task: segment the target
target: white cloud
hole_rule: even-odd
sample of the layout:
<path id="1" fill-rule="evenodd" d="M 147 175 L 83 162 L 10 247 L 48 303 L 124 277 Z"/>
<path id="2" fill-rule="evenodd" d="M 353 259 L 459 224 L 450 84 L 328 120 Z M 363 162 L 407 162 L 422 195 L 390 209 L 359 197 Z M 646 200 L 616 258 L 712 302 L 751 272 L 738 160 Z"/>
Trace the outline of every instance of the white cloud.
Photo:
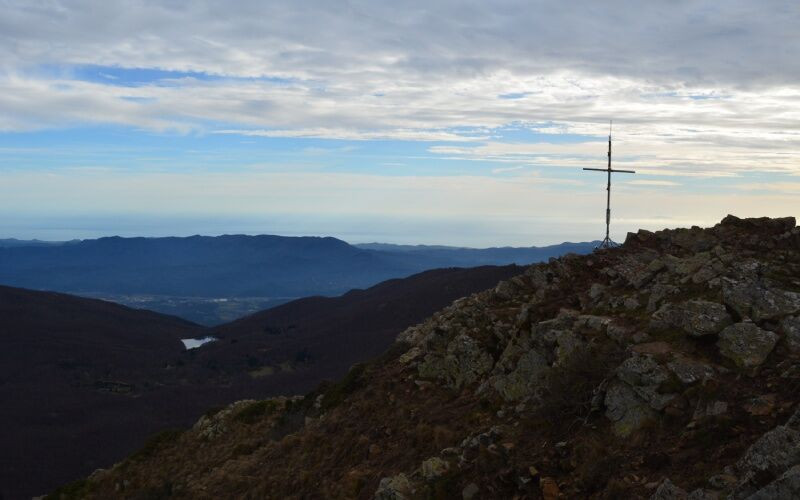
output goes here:
<path id="1" fill-rule="evenodd" d="M 626 184 L 640 186 L 666 186 L 664 187 L 680 186 L 681 184 L 672 181 L 660 180 L 631 180 L 624 183 Z"/>

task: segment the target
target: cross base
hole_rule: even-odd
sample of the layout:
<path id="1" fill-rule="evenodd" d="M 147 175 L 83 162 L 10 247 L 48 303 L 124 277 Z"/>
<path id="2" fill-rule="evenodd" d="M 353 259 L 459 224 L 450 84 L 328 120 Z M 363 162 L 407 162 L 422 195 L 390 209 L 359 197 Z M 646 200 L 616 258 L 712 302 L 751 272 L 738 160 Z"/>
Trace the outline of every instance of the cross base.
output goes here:
<path id="1" fill-rule="evenodd" d="M 602 241 L 597 247 L 595 247 L 596 250 L 601 249 L 607 249 L 619 247 L 620 245 L 612 240 L 607 236 Z"/>

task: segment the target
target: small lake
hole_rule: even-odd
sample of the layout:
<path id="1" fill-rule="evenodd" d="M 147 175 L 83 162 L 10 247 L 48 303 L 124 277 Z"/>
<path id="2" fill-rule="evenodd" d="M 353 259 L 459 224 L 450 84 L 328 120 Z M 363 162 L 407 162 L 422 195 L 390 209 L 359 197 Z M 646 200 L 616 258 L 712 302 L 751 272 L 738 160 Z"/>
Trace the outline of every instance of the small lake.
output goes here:
<path id="1" fill-rule="evenodd" d="M 219 340 L 215 337 L 211 336 L 201 338 L 197 339 L 192 338 L 186 339 L 181 339 L 184 345 L 186 350 L 197 348 L 207 343 Z"/>

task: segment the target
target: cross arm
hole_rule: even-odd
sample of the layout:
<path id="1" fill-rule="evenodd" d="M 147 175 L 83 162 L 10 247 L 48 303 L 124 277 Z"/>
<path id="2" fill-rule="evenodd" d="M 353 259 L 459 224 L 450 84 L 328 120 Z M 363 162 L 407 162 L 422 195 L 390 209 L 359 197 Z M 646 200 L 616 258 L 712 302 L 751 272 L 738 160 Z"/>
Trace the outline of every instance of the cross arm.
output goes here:
<path id="1" fill-rule="evenodd" d="M 636 173 L 635 171 L 629 170 L 610 169 L 590 168 L 583 168 L 583 170 L 596 171 L 604 172 L 621 173 Z"/>

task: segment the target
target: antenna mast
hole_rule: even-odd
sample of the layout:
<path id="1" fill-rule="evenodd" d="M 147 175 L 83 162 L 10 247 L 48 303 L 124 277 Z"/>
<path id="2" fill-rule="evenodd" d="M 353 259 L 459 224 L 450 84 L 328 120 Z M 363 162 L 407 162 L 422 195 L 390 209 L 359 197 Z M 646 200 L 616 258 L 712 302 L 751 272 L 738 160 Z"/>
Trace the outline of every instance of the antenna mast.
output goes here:
<path id="1" fill-rule="evenodd" d="M 613 122 L 609 121 L 608 150 L 607 156 L 608 158 L 607 169 L 589 168 L 583 168 L 583 170 L 598 171 L 607 173 L 607 197 L 606 220 L 606 232 L 605 237 L 602 242 L 598 245 L 597 249 L 611 248 L 619 245 L 610 238 L 610 227 L 611 213 L 610 206 L 611 184 L 611 173 L 635 173 L 635 171 L 627 170 L 612 169 L 611 165 L 612 149 L 612 130 Z"/>

